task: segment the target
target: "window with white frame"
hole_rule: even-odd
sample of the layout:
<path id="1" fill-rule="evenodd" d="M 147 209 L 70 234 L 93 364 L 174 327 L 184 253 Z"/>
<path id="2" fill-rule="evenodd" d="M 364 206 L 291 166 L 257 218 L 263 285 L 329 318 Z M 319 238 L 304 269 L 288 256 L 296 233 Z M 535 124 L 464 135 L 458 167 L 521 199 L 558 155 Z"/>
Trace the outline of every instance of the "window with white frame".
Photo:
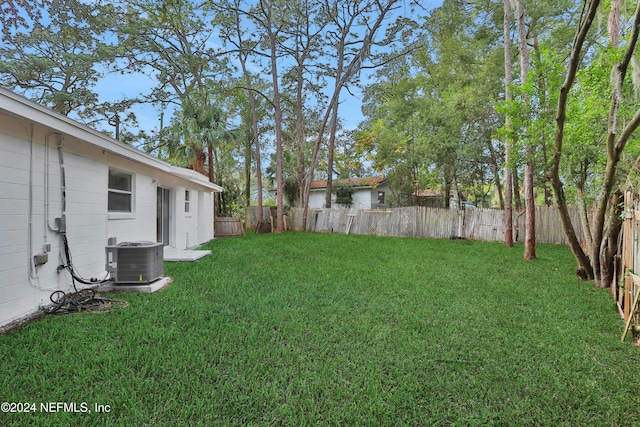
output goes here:
<path id="1" fill-rule="evenodd" d="M 133 195 L 132 188 L 132 175 L 127 173 L 109 169 L 108 188 L 108 212 L 132 212 L 132 199 Z"/>
<path id="2" fill-rule="evenodd" d="M 190 192 L 189 190 L 185 190 L 185 213 L 189 213 L 190 211 Z"/>

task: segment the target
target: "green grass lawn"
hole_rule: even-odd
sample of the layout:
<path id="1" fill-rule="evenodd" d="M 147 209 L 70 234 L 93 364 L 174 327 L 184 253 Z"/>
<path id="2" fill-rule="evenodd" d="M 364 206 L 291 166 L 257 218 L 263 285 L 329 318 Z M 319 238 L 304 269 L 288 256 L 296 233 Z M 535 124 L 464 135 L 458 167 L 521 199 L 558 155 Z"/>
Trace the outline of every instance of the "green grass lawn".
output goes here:
<path id="1" fill-rule="evenodd" d="M 131 305 L 110 313 L 48 316 L 0 338 L 0 375 L 2 402 L 37 402 L 37 413 L 0 414 L 0 425 L 120 425 L 124 426 L 231 425 L 382 425 L 627 426 L 640 425 L 640 354 L 629 338 L 620 344 L 623 325 L 609 292 L 574 278 L 575 262 L 566 246 L 539 245 L 537 261 L 522 261 L 522 245 L 510 250 L 501 244 L 299 233 L 254 235 L 210 242 L 213 255 L 194 263 L 166 264 L 165 273 L 174 277 L 174 284 L 157 294 L 117 294 Z M 92 413 L 40 413 L 40 402 L 85 402 Z M 94 404 L 109 405 L 109 413 L 96 413 Z"/>

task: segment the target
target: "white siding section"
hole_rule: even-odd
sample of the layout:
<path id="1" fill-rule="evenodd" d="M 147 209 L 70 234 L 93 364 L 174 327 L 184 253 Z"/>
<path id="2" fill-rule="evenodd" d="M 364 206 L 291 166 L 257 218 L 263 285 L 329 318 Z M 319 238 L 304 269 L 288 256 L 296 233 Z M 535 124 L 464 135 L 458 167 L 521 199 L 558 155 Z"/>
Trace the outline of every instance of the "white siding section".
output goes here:
<path id="1" fill-rule="evenodd" d="M 63 155 L 66 187 L 66 215 L 67 237 L 74 266 L 80 275 L 85 278 L 96 277 L 102 278 L 106 276 L 104 269 L 104 248 L 106 244 L 107 226 L 105 216 L 107 201 L 106 191 L 108 176 L 108 167 L 103 163 L 75 154 L 70 153 L 65 147 Z M 58 169 L 57 161 L 50 168 Z M 57 190 L 55 200 L 59 200 L 60 196 Z M 52 158 L 57 160 L 57 155 Z"/>
<path id="2" fill-rule="evenodd" d="M 309 198 L 309 202 L 308 204 L 310 209 L 324 208 L 326 203 L 326 189 L 322 189 L 316 190 L 310 192 Z M 332 193 L 332 202 L 336 200 L 336 195 Z"/>
<path id="3" fill-rule="evenodd" d="M 197 196 L 198 200 L 198 244 L 202 244 L 211 240 L 214 238 L 214 193 L 207 191 L 200 191 Z"/>
<path id="4" fill-rule="evenodd" d="M 45 164 L 44 133 L 36 128 L 34 133 L 33 154 L 31 158 L 30 128 L 22 126 L 16 121 L 0 115 L 0 325 L 4 324 L 34 312 L 40 305 L 49 301 L 49 296 L 54 289 L 68 289 L 62 277 L 65 273 L 58 274 L 56 268 L 59 264 L 59 255 L 60 240 L 56 234 L 45 229 L 45 189 L 44 176 Z M 50 212 L 60 212 L 60 175 L 50 174 Z M 39 267 L 32 267 L 30 275 L 30 265 L 33 255 L 43 252 L 45 242 L 50 244 L 49 262 Z M 51 161 L 57 162 L 57 154 L 55 149 L 49 151 Z M 29 228 L 31 228 L 31 250 L 29 253 Z M 29 203 L 30 187 L 30 178 L 33 203 Z M 53 147 L 55 138 L 50 137 Z"/>
<path id="5" fill-rule="evenodd" d="M 129 241 L 156 241 L 156 209 L 157 187 L 152 177 L 136 170 L 136 165 L 131 162 L 126 162 L 116 158 L 109 158 L 109 167 L 132 174 L 132 188 L 133 192 L 132 213 L 113 213 L 107 214 L 107 237 L 116 237 L 118 243 Z M 108 166 L 103 174 L 106 181 L 108 175 Z M 103 212 L 107 212 L 106 203 Z"/>
<path id="6" fill-rule="evenodd" d="M 213 239 L 213 229 L 214 219 L 213 198 L 210 192 L 200 192 L 192 188 L 177 186 L 174 192 L 175 196 L 176 214 L 175 222 L 176 228 L 175 239 L 175 247 L 183 249 L 192 248 Z M 189 212 L 185 212 L 185 192 L 187 189 L 190 193 L 190 207 Z"/>
<path id="7" fill-rule="evenodd" d="M 174 197 L 173 201 L 176 208 L 174 211 L 176 212 L 175 219 L 175 236 L 174 245 L 178 248 L 186 248 L 189 235 L 189 231 L 188 222 L 184 211 L 185 191 L 185 187 L 179 186 L 175 188 L 173 193 Z"/>
<path id="8" fill-rule="evenodd" d="M 371 194 L 372 190 L 368 188 L 366 189 L 359 189 L 354 192 L 352 196 L 352 208 L 359 209 L 371 209 Z"/>
<path id="9" fill-rule="evenodd" d="M 352 208 L 361 209 L 370 209 L 372 201 L 372 189 L 368 188 L 363 189 L 357 189 L 352 195 Z M 325 206 L 326 189 L 321 189 L 320 191 L 316 190 L 311 192 L 309 200 L 309 209 L 324 208 Z M 332 196 L 332 205 L 335 204 L 336 195 L 335 192 Z M 377 198 L 377 189 L 375 192 Z"/>

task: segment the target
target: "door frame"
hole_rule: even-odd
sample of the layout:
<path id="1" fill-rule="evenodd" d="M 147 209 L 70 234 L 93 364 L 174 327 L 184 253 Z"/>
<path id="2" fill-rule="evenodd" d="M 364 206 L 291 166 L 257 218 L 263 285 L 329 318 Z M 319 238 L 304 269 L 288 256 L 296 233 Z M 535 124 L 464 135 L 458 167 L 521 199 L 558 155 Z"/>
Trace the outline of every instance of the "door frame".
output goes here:
<path id="1" fill-rule="evenodd" d="M 172 213 L 172 197 L 173 191 L 171 188 L 162 186 L 157 186 L 156 195 L 156 241 L 164 243 L 164 246 L 170 246 L 171 242 L 171 236 L 172 224 L 174 215 Z"/>

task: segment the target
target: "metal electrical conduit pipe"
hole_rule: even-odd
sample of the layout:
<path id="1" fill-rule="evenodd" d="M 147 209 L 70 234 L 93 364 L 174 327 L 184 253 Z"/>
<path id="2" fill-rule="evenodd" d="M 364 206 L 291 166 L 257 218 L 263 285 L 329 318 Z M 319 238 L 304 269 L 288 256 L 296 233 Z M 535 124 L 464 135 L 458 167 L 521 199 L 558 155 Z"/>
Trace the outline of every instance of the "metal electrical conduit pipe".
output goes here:
<path id="1" fill-rule="evenodd" d="M 66 233 L 66 182 L 63 151 L 63 145 L 64 139 L 61 134 L 59 136 L 57 148 L 61 179 L 61 212 L 60 223 L 59 221 L 57 232 L 62 233 Z"/>
<path id="2" fill-rule="evenodd" d="M 64 268 L 70 273 L 74 287 L 75 289 L 75 281 L 93 287 L 110 281 L 108 272 L 103 280 L 88 280 L 83 278 L 75 271 L 67 238 L 66 215 L 66 179 L 64 161 L 64 139 L 62 135 L 58 134 L 58 155 L 61 178 L 61 216 L 58 222 L 57 229 L 51 229 L 60 234 L 62 239 L 60 251 L 60 256 L 62 263 L 58 268 L 59 271 Z"/>
<path id="3" fill-rule="evenodd" d="M 69 294 L 59 290 L 52 293 L 49 300 L 54 304 L 45 310 L 49 313 L 68 313 L 86 310 L 107 310 L 125 307 L 129 303 L 95 296 L 95 290 L 99 285 L 110 281 L 108 272 L 103 280 L 86 280 L 77 273 L 74 268 L 66 232 L 66 182 L 64 162 L 63 137 L 60 133 L 58 137 L 57 148 L 61 179 L 61 215 L 58 221 L 56 229 L 49 226 L 48 215 L 48 184 L 49 180 L 48 173 L 48 153 L 49 149 L 48 138 L 46 142 L 47 158 L 46 184 L 47 204 L 45 216 L 46 226 L 60 234 L 61 238 L 60 256 L 62 263 L 58 268 L 58 272 L 65 268 L 71 276 L 72 284 L 75 293 Z M 91 287 L 77 291 L 76 281 Z"/>
<path id="4" fill-rule="evenodd" d="M 34 158 L 34 126 L 32 123 L 29 130 L 26 129 L 30 144 L 30 158 L 29 169 L 28 192 L 29 196 L 28 205 L 28 251 L 27 255 L 28 265 L 29 281 L 32 286 L 37 286 L 32 281 L 38 279 L 33 258 L 33 201 L 33 180 Z"/>
<path id="5" fill-rule="evenodd" d="M 62 150 L 63 140 L 63 136 L 57 132 L 51 132 L 45 135 L 44 173 L 44 245 L 43 252 L 50 252 L 51 248 L 48 244 L 48 230 L 59 233 L 61 230 L 52 227 L 49 220 L 50 212 L 50 137 L 54 135 L 58 137 L 58 145 L 57 143 L 58 150 Z"/>
<path id="6" fill-rule="evenodd" d="M 29 169 L 28 192 L 29 196 L 28 205 L 28 243 L 27 256 L 29 277 L 29 281 L 31 285 L 42 289 L 39 282 L 33 250 L 34 245 L 33 238 L 34 194 L 34 136 L 35 132 L 33 122 L 28 130 L 25 125 L 21 123 L 27 133 L 30 146 L 30 158 Z M 52 228 L 48 222 L 50 193 L 49 188 L 49 139 L 53 134 L 58 135 L 59 139 L 59 146 L 61 143 L 61 135 L 52 132 L 45 135 L 44 166 L 43 174 L 44 184 L 44 206 L 43 253 L 50 253 L 50 246 L 48 243 L 48 235 L 47 230 L 58 231 Z M 46 290 L 52 290 L 48 288 L 43 288 Z"/>

